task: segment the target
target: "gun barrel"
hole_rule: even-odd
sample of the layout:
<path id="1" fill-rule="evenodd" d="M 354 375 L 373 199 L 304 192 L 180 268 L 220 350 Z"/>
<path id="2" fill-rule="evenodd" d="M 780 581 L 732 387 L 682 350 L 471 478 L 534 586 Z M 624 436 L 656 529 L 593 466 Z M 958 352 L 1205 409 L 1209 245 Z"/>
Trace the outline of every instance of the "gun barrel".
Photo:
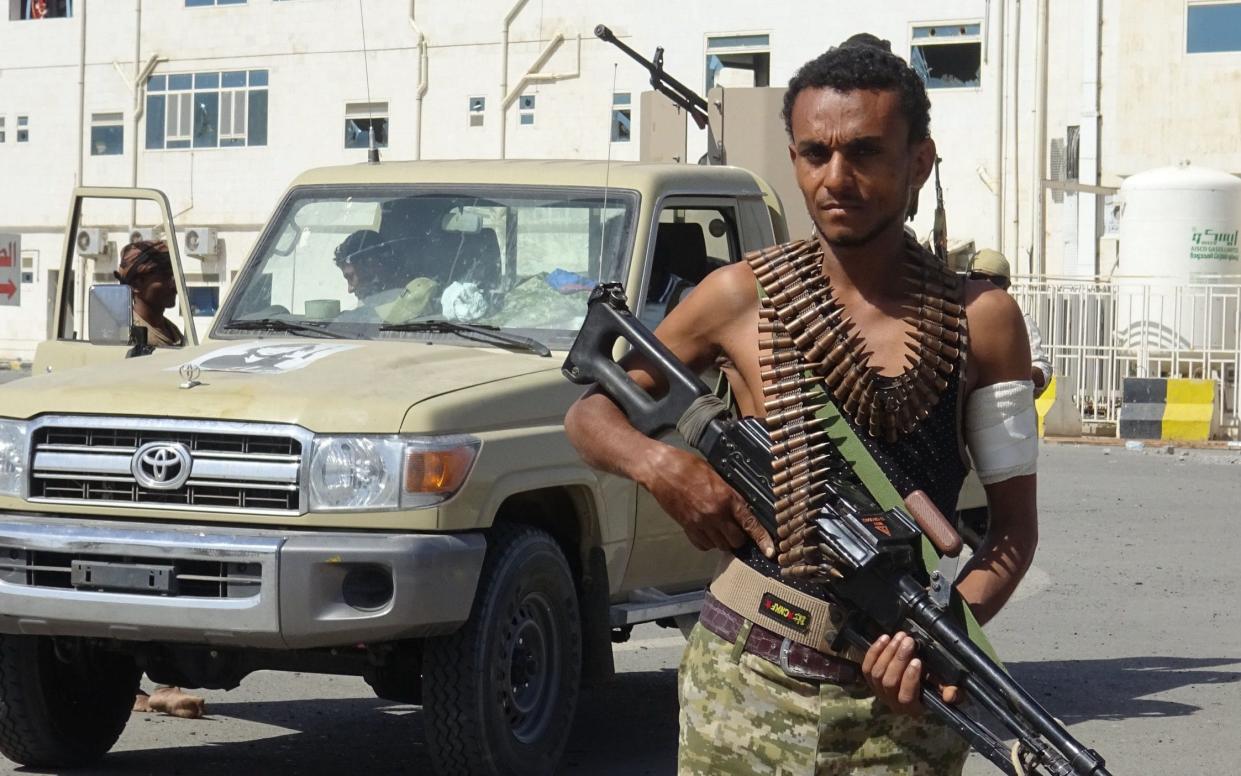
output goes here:
<path id="1" fill-rule="evenodd" d="M 1081 776 L 1107 776 L 1103 758 L 1079 742 L 1049 713 L 972 642 L 962 628 L 931 600 L 925 589 L 910 576 L 906 575 L 899 582 L 908 617 L 966 668 L 965 691 L 982 700 L 999 696 L 1003 703 L 987 705 L 1004 720 L 1006 709 L 1012 709 L 1021 723 L 1014 732 L 1020 734 L 1022 726 L 1045 739 L 1055 751 L 1050 753 L 1063 758 L 1072 769 L 1071 773 Z"/>
<path id="2" fill-rule="evenodd" d="M 703 129 L 707 124 L 707 116 L 708 104 L 705 98 L 695 92 L 664 71 L 661 65 L 647 59 L 616 37 L 607 25 L 599 24 L 594 29 L 595 36 L 601 40 L 615 46 L 632 59 L 647 69 L 651 76 L 651 84 L 653 88 L 663 94 L 689 113 L 699 127 Z"/>

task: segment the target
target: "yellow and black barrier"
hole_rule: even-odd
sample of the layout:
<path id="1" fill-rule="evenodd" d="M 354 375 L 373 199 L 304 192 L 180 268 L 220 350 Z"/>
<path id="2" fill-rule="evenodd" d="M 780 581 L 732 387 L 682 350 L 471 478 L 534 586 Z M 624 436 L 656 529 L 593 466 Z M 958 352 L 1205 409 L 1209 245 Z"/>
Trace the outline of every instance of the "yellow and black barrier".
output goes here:
<path id="1" fill-rule="evenodd" d="M 1156 378 L 1124 378 L 1122 392 L 1122 403 L 1118 426 L 1118 437 L 1126 439 L 1205 441 L 1210 438 L 1214 411 L 1216 382 L 1208 379 Z"/>

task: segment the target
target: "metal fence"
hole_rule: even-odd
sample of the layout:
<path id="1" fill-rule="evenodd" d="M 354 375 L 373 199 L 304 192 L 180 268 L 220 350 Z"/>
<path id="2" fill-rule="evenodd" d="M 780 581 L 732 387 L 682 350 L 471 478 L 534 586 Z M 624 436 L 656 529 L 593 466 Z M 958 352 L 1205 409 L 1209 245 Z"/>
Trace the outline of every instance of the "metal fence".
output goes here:
<path id="1" fill-rule="evenodd" d="M 1207 378 L 1217 380 L 1216 399 L 1217 436 L 1237 438 L 1241 430 L 1241 387 L 1236 380 L 1241 363 L 1241 286 L 1234 275 L 1225 282 L 1180 283 L 1158 278 L 1097 282 L 1077 279 L 1015 278 L 1011 291 L 1023 310 L 1037 321 L 1057 375 L 1058 392 L 1070 390 L 1087 433 L 1113 434 L 1119 416 L 1122 381 L 1126 377 L 1166 377 Z"/>

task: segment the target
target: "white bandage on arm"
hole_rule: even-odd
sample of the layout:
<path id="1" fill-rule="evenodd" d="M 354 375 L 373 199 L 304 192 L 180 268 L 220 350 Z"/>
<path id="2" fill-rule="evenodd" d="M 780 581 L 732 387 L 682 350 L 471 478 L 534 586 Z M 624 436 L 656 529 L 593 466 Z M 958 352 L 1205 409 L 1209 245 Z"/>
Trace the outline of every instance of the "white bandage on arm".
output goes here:
<path id="1" fill-rule="evenodd" d="M 967 444 L 981 481 L 985 485 L 1036 472 L 1038 455 L 1037 420 L 1033 398 L 1033 383 L 1029 380 L 997 383 L 974 390 L 968 397 L 965 414 L 965 433 Z"/>

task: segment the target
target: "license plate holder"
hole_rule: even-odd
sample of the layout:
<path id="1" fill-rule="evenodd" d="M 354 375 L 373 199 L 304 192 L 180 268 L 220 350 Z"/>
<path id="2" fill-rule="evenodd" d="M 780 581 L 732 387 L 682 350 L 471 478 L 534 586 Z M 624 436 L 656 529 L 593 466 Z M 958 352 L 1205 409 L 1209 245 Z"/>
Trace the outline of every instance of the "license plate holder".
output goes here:
<path id="1" fill-rule="evenodd" d="M 99 561 L 73 560 L 71 568 L 71 585 L 77 589 L 163 594 L 173 593 L 175 585 L 175 571 L 172 565 L 122 563 Z"/>

